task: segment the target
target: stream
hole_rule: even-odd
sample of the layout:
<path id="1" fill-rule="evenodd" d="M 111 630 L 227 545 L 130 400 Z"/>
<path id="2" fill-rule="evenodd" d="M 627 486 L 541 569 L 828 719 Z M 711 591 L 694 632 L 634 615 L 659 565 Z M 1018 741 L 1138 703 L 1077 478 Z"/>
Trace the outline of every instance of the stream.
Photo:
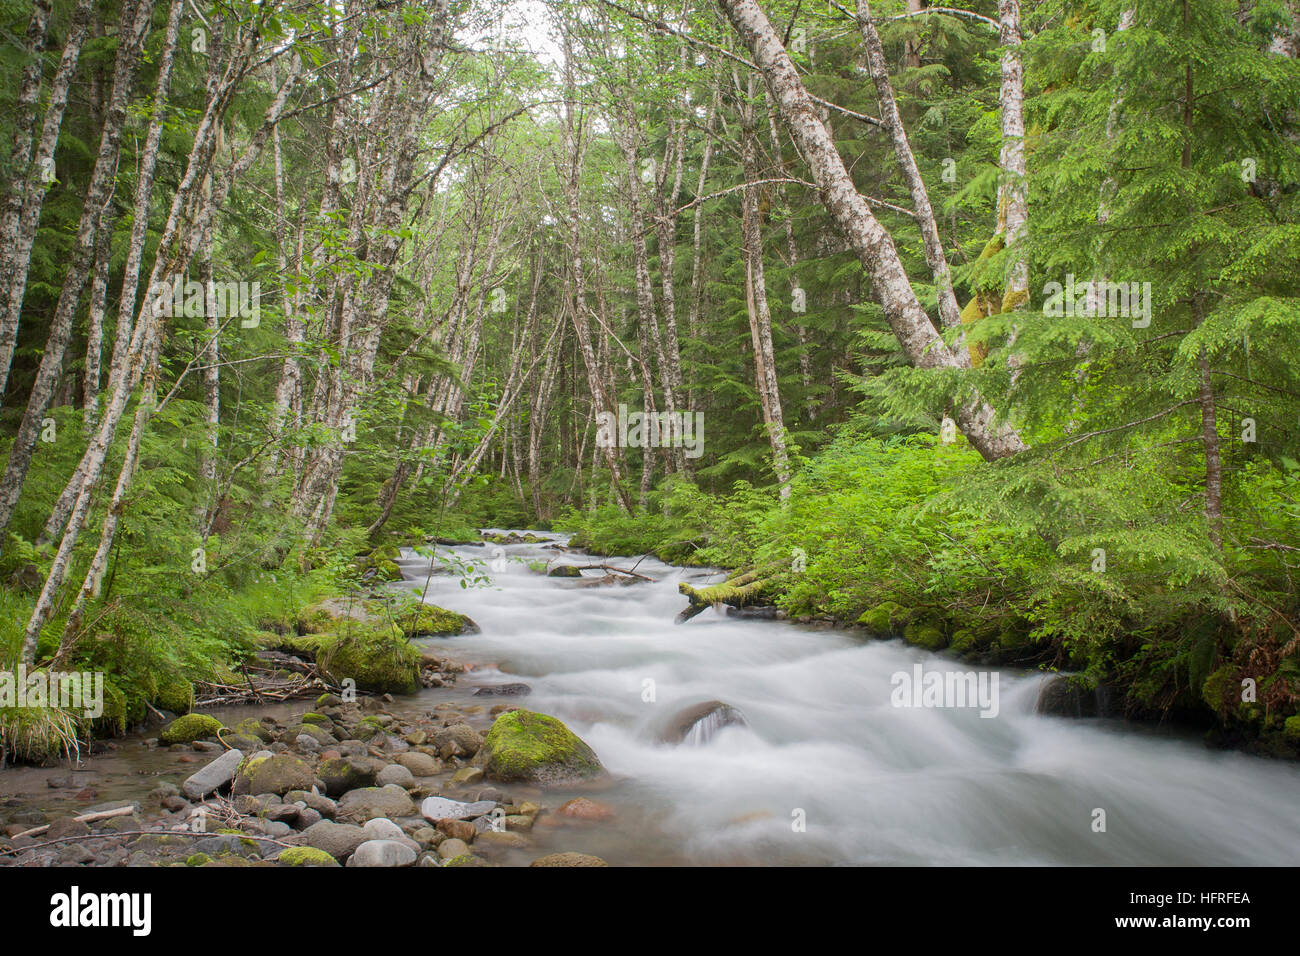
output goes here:
<path id="1" fill-rule="evenodd" d="M 1208 750 L 1195 736 L 1103 719 L 1074 720 L 1036 715 L 1033 708 L 1045 674 L 1001 669 L 997 716 L 981 717 L 977 707 L 894 707 L 893 675 L 923 669 L 970 671 L 978 667 L 903 644 L 783 622 L 732 618 L 710 609 L 682 626 L 672 620 L 685 605 L 677 582 L 713 583 L 721 573 L 669 566 L 653 559 L 609 559 L 655 579 L 653 583 L 589 587 L 577 579 L 545 577 L 528 563 L 577 564 L 600 561 L 537 544 L 442 547 L 493 580 L 490 586 L 462 588 L 460 576 L 428 575 L 429 561 L 405 551 L 403 588 L 424 588 L 427 601 L 468 613 L 483 632 L 436 642 L 458 659 L 478 663 L 457 689 L 521 680 L 533 688 L 529 697 L 500 699 L 559 717 L 594 748 L 613 780 L 594 797 L 616 809 L 614 821 L 566 835 L 566 848 L 600 855 L 614 864 L 1073 865 L 1293 865 L 1300 861 L 1300 768 L 1241 754 Z M 657 735 L 674 711 L 715 698 L 741 710 L 749 726 L 724 726 L 702 745 L 661 743 Z M 1094 831 L 1097 808 L 1105 811 L 1105 832 Z"/>
<path id="2" fill-rule="evenodd" d="M 614 865 L 1290 865 L 1300 862 L 1300 766 L 1208 748 L 1192 733 L 1103 719 L 1062 719 L 1033 712 L 1045 673 L 997 669 L 995 707 L 899 706 L 898 675 L 976 671 L 980 666 L 857 632 L 727 616 L 712 609 L 679 626 L 672 619 L 687 604 L 676 588 L 685 579 L 699 586 L 721 580 L 723 572 L 670 566 L 651 558 L 598 559 L 543 544 L 438 547 L 473 572 L 463 576 L 408 549 L 399 562 L 406 578 L 392 589 L 423 590 L 427 601 L 470 615 L 482 633 L 421 641 L 470 668 L 452 687 L 430 688 L 384 705 L 393 714 L 425 715 L 442 705 L 464 713 L 485 732 L 493 704 L 517 705 L 558 717 L 593 748 L 610 774 L 560 793 L 502 785 L 551 808 L 579 794 L 612 808 L 612 819 L 584 826 L 534 828 L 531 850 L 512 850 L 503 863 L 523 866 L 542 852 L 577 851 L 601 857 Z M 139 732 L 84 760 L 80 767 L 16 767 L 2 771 L 0 813 L 34 806 L 51 813 L 81 812 L 90 802 L 138 798 L 160 780 L 179 784 L 208 758 L 151 748 Z M 661 739 L 675 714 L 715 699 L 741 712 L 744 724 L 697 723 L 678 745 Z M 653 583 L 594 584 L 604 571 L 584 571 L 586 579 L 544 576 L 539 565 L 598 563 L 603 560 L 653 578 Z M 285 719 L 304 710 L 304 701 L 255 706 L 232 705 L 207 711 L 228 723 L 262 713 Z M 525 696 L 473 696 L 484 686 L 522 682 L 532 690 Z M 1094 830 L 1098 810 L 1105 811 L 1105 832 Z"/>

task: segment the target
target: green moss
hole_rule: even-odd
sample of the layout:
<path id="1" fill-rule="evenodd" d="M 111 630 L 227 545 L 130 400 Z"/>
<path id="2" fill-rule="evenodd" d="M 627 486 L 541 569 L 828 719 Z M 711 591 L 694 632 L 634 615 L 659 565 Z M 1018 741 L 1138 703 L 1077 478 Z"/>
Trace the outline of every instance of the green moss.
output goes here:
<path id="1" fill-rule="evenodd" d="M 524 780 L 539 783 L 552 783 L 595 776 L 603 772 L 603 767 L 593 750 L 555 717 L 524 710 L 517 710 L 500 715 L 487 734 L 483 747 L 484 771 L 489 778 L 504 781 Z"/>
<path id="2" fill-rule="evenodd" d="M 396 624 L 407 638 L 455 636 L 477 628 L 473 621 L 465 615 L 429 604 L 421 604 L 408 611 L 404 611 L 397 616 Z"/>
<path id="3" fill-rule="evenodd" d="M 875 634 L 886 636 L 891 636 L 897 633 L 898 629 L 904 626 L 912 615 L 898 604 L 892 601 L 882 603 L 862 613 L 856 622 Z"/>
<path id="4" fill-rule="evenodd" d="M 124 734 L 126 730 L 126 697 L 123 691 L 113 682 L 106 680 L 104 684 L 103 709 L 101 716 L 94 722 L 95 729 L 113 736 L 119 736 Z"/>
<path id="5" fill-rule="evenodd" d="M 335 867 L 339 866 L 338 861 L 325 851 L 312 847 L 294 847 L 283 851 L 277 858 L 277 862 L 290 866 L 314 866 Z"/>
<path id="6" fill-rule="evenodd" d="M 223 727 L 220 721 L 206 714 L 191 713 L 178 718 L 166 727 L 160 735 L 161 742 L 169 745 L 179 743 L 191 743 L 197 740 L 215 736 Z"/>
<path id="7" fill-rule="evenodd" d="M 489 865 L 484 860 L 472 854 L 461 854 L 444 861 L 441 865 L 444 867 L 481 867 Z"/>
<path id="8" fill-rule="evenodd" d="M 185 862 L 187 866 L 195 867 L 202 866 L 213 861 L 207 853 L 199 852 L 188 857 Z"/>
<path id="9" fill-rule="evenodd" d="M 381 693 L 412 694 L 420 689 L 419 651 L 402 637 L 394 635 L 390 629 L 358 628 L 324 643 L 317 657 L 317 664 L 335 684 L 351 678 L 358 689 Z"/>
<path id="10" fill-rule="evenodd" d="M 165 674 L 158 680 L 154 701 L 155 705 L 164 710 L 180 714 L 188 713 L 193 709 L 194 689 L 190 681 L 178 675 Z"/>
<path id="11" fill-rule="evenodd" d="M 234 732 L 256 738 L 267 743 L 272 742 L 273 736 L 268 728 L 257 718 L 245 718 L 237 723 L 234 727 Z"/>
<path id="12" fill-rule="evenodd" d="M 313 712 L 307 712 L 302 715 L 301 722 L 304 723 L 327 725 L 331 725 L 332 721 L 327 717 L 319 713 Z"/>
<path id="13" fill-rule="evenodd" d="M 944 649 L 948 644 L 948 640 L 942 629 L 930 622 L 914 622 L 908 624 L 904 630 L 903 637 L 909 643 L 922 648 L 935 651 Z"/>
<path id="14" fill-rule="evenodd" d="M 978 639 L 975 633 L 969 629 L 963 628 L 957 630 L 953 633 L 949 648 L 956 653 L 966 653 L 977 649 Z"/>
<path id="15" fill-rule="evenodd" d="M 255 795 L 269 793 L 280 795 L 295 789 L 306 789 L 312 785 L 315 775 L 310 765 L 297 757 L 287 754 L 279 754 L 262 757 L 249 757 L 244 760 L 238 771 L 234 787 L 235 793 L 246 793 Z"/>
<path id="16" fill-rule="evenodd" d="M 1286 719 L 1283 724 L 1283 735 L 1288 741 L 1295 742 L 1300 742 L 1300 715 L 1294 715 Z"/>

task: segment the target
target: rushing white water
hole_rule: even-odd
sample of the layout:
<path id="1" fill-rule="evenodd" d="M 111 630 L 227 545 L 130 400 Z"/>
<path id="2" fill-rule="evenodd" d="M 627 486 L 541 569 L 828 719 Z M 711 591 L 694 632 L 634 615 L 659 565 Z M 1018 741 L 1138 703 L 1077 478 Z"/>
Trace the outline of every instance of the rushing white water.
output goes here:
<path id="1" fill-rule="evenodd" d="M 737 620 L 709 611 L 680 626 L 672 618 L 685 605 L 676 584 L 704 573 L 644 559 L 636 567 L 656 583 L 588 588 L 573 579 L 543 577 L 524 562 L 584 563 L 584 558 L 534 545 L 450 549 L 493 579 L 490 587 L 462 589 L 459 577 L 423 575 L 427 563 L 407 553 L 405 587 L 424 587 L 427 601 L 468 613 L 483 633 L 440 641 L 450 656 L 500 665 L 474 669 L 462 686 L 524 680 L 534 691 L 515 703 L 559 717 L 594 748 L 615 782 L 595 797 L 617 808 L 615 822 L 565 835 L 563 848 L 599 853 L 612 863 L 1290 865 L 1300 862 L 1300 771 L 1291 765 L 1205 748 L 1199 741 L 1105 720 L 1067 720 L 1032 713 L 1042 674 L 998 671 L 998 715 L 982 718 L 977 707 L 895 707 L 893 677 L 921 662 L 926 671 L 971 671 L 974 666 L 905 645 L 774 621 Z M 715 698 L 741 710 L 749 727 L 722 727 L 702 746 L 660 744 L 656 736 L 673 712 Z M 1094 830 L 1097 809 L 1105 810 L 1105 833 Z M 630 568 L 635 558 L 610 562 Z"/>

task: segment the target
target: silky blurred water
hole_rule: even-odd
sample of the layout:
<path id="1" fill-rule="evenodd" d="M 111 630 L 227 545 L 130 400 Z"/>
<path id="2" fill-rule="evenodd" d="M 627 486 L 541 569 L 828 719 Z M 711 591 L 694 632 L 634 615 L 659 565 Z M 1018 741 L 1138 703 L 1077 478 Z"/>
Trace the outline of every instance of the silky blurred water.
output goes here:
<path id="1" fill-rule="evenodd" d="M 530 697 L 509 701 L 559 717 L 595 749 L 614 782 L 595 797 L 616 807 L 613 823 L 540 838 L 559 848 L 599 853 L 612 863 L 1293 865 L 1300 861 L 1300 772 L 1296 767 L 1239 754 L 1209 751 L 1197 740 L 1112 721 L 1058 719 L 1032 713 L 1043 675 L 1001 669 L 997 717 L 983 718 L 975 708 L 894 707 L 891 677 L 921 663 L 926 670 L 970 671 L 974 666 L 895 642 L 771 621 L 738 620 L 710 610 L 681 626 L 672 621 L 685 604 L 677 582 L 709 583 L 722 576 L 635 558 L 609 560 L 654 578 L 655 583 L 590 587 L 575 579 L 543 577 L 528 562 L 579 564 L 601 560 L 531 545 L 442 548 L 491 578 L 490 586 L 462 588 L 460 575 L 426 575 L 429 561 L 409 551 L 404 555 L 405 587 L 423 589 L 427 601 L 468 613 L 483 633 L 434 642 L 453 657 L 481 662 L 457 689 L 521 679 L 534 689 Z M 670 746 L 657 741 L 659 731 L 674 711 L 715 698 L 741 710 L 749 727 L 725 727 L 705 746 Z M 1105 810 L 1105 833 L 1093 830 L 1096 809 Z"/>

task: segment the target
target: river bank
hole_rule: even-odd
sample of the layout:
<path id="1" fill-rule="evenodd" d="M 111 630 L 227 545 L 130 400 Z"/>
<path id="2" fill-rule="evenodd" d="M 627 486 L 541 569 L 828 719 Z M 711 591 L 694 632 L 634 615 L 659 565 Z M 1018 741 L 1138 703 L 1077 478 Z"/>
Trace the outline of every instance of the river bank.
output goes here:
<path id="1" fill-rule="evenodd" d="M 68 784 L 44 795 L 27 785 L 0 812 L 9 828 L 42 825 L 33 807 L 78 839 L 67 845 L 36 847 L 50 837 L 39 833 L 15 856 L 32 864 L 88 852 L 92 862 L 233 863 L 283 861 L 283 852 L 331 809 L 351 840 L 367 835 L 354 807 L 359 801 L 402 832 L 374 823 L 370 831 L 410 850 L 385 849 L 377 859 L 425 865 L 527 865 L 558 853 L 580 853 L 612 864 L 1262 864 L 1291 862 L 1300 854 L 1300 830 L 1291 813 L 1300 777 L 1289 765 L 1209 750 L 1184 734 L 1102 719 L 1063 720 L 1034 711 L 1048 677 L 1010 667 L 1000 668 L 996 715 L 973 707 L 900 706 L 896 698 L 898 674 L 955 672 L 959 662 L 898 641 L 867 639 L 860 633 L 707 611 L 683 626 L 671 622 L 684 603 L 679 584 L 708 585 L 721 574 L 644 559 L 610 560 L 649 579 L 621 585 L 599 570 L 557 571 L 599 562 L 565 550 L 562 536 L 540 535 L 527 541 L 439 546 L 438 565 L 454 560 L 490 575 L 487 585 L 462 588 L 457 575 L 433 574 L 430 559 L 408 548 L 398 557 L 403 579 L 390 585 L 471 616 L 479 631 L 422 642 L 464 668 L 451 686 L 425 688 L 412 696 L 362 698 L 357 705 L 309 702 L 212 711 L 228 727 L 257 716 L 271 739 L 265 749 L 305 762 L 313 774 L 300 791 L 225 797 L 236 816 L 215 817 L 206 837 L 187 832 L 197 802 L 171 790 L 216 756 L 216 740 L 167 747 L 128 739 L 89 761 L 118 761 L 99 784 L 63 770 L 21 770 L 8 779 Z M 496 719 L 520 706 L 558 718 L 595 752 L 606 774 L 558 788 L 480 778 L 483 746 Z M 682 713 L 710 701 L 722 701 L 742 718 L 675 742 L 664 732 Z M 353 789 L 308 796 L 325 760 L 370 761 Z M 431 796 L 476 805 L 475 834 L 410 811 Z M 92 822 L 93 838 L 65 819 L 117 799 L 140 802 L 124 822 Z M 403 793 L 371 793 L 385 771 Z M 461 839 L 469 852 L 440 856 L 449 839 Z M 407 781 L 400 768 L 430 769 L 438 772 Z M 128 838 L 110 828 L 161 830 Z M 1097 809 L 1105 810 L 1105 830 L 1094 830 Z M 443 753 L 449 730 L 457 748 Z"/>

